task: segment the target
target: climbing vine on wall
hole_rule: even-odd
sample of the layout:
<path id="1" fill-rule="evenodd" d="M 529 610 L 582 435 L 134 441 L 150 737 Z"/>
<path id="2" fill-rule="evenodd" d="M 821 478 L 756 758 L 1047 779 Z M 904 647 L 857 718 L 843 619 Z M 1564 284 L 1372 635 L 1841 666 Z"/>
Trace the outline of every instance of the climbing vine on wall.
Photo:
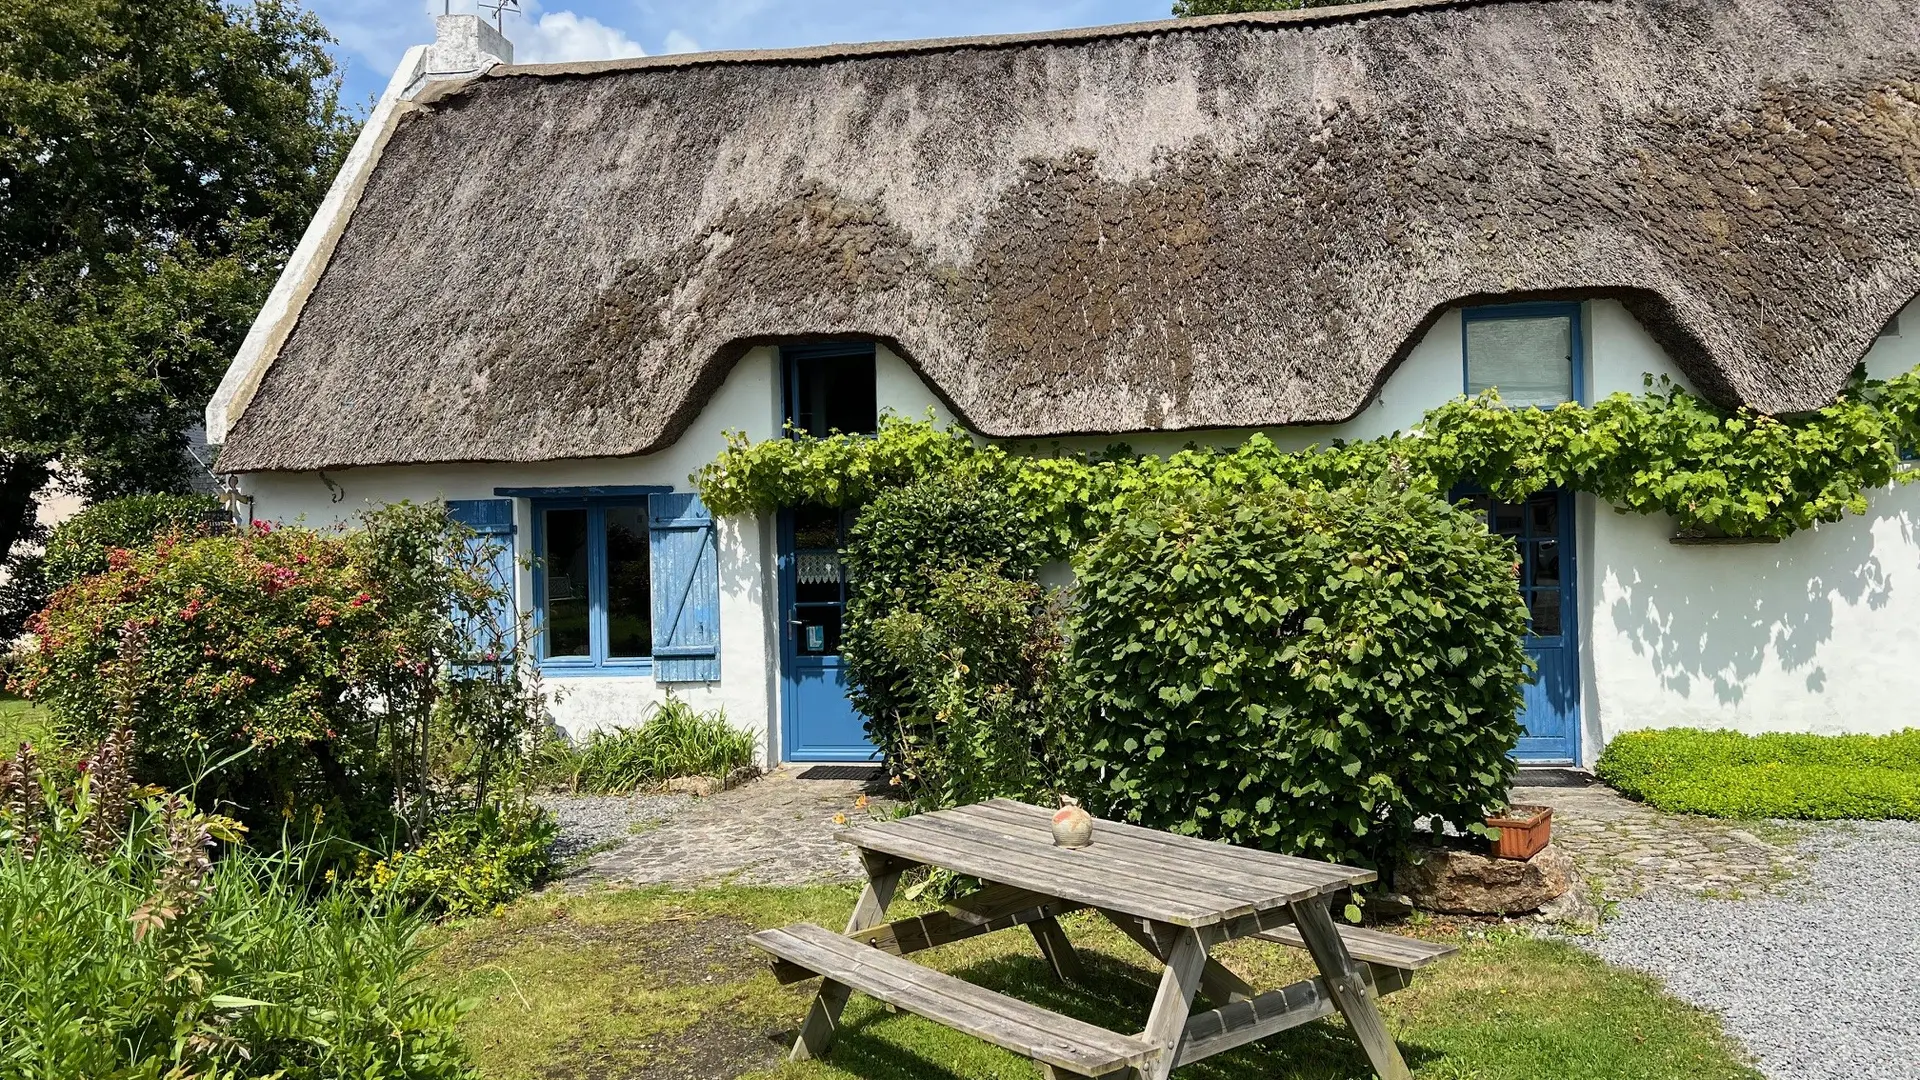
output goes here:
<path id="1" fill-rule="evenodd" d="M 1191 448 L 1164 458 L 1135 454 L 1123 445 L 1092 455 L 1049 453 L 1043 448 L 982 444 L 960 429 L 887 416 L 876 436 L 777 439 L 754 443 L 730 433 L 728 449 L 692 478 L 716 514 L 759 512 L 793 505 L 858 506 L 882 490 L 943 469 L 974 471 L 1027 502 L 1048 534 L 1041 539 L 1064 554 L 1104 528 L 1118 511 L 1137 498 L 1210 481 L 1241 489 L 1326 484 L 1403 471 L 1410 482 L 1440 493 L 1469 478 L 1508 500 L 1557 485 L 1590 493 L 1623 511 L 1671 514 L 1685 530 L 1774 539 L 1867 509 L 1867 492 L 1916 478 L 1901 468 L 1900 448 L 1920 445 L 1920 372 L 1879 383 L 1858 375 L 1844 393 L 1819 412 L 1786 418 L 1723 410 L 1667 382 L 1638 395 L 1615 394 L 1590 406 L 1567 403 L 1551 410 L 1506 408 L 1494 394 L 1451 401 L 1429 412 L 1415 430 L 1374 439 L 1287 452 L 1258 433 L 1231 449 Z"/>

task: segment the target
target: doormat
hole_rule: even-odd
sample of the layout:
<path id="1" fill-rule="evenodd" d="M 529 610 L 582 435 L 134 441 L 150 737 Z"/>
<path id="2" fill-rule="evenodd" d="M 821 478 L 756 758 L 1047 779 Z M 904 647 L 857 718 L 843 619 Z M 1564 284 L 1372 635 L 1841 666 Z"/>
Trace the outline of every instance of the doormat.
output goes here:
<path id="1" fill-rule="evenodd" d="M 868 781 L 880 779 L 884 771 L 880 765 L 854 764 L 837 764 L 835 765 L 815 765 L 798 774 L 796 779 L 805 780 Z"/>

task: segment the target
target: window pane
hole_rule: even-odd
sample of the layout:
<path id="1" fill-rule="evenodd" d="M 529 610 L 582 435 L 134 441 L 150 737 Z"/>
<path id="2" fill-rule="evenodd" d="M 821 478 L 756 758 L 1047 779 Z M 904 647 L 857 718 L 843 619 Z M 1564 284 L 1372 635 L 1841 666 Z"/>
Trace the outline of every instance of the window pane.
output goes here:
<path id="1" fill-rule="evenodd" d="M 1560 581 L 1558 541 L 1542 541 L 1532 546 L 1534 550 L 1532 584 L 1539 585 L 1558 585 Z"/>
<path id="2" fill-rule="evenodd" d="M 1536 406 L 1548 408 L 1574 399 L 1572 380 L 1572 320 L 1564 315 L 1556 317 L 1468 320 L 1466 332 L 1468 393 L 1477 394 L 1496 386 L 1504 403 L 1513 407 Z"/>
<path id="3" fill-rule="evenodd" d="M 831 430 L 852 434 L 871 434 L 877 430 L 877 392 L 874 354 L 868 352 L 850 356 L 801 358 L 795 361 L 796 399 L 793 403 L 793 423 L 802 431 L 817 436 L 826 436 Z"/>
<path id="4" fill-rule="evenodd" d="M 1559 589 L 1541 589 L 1533 592 L 1529 598 L 1531 618 L 1531 633 L 1538 637 L 1552 637 L 1561 635 L 1561 595 Z"/>
<path id="5" fill-rule="evenodd" d="M 1522 532 L 1523 520 L 1521 509 L 1518 505 L 1507 503 L 1495 503 L 1493 530 L 1500 535 L 1517 536 Z"/>
<path id="6" fill-rule="evenodd" d="M 608 656 L 615 658 L 650 657 L 652 640 L 649 533 L 645 506 L 622 506 L 605 509 L 608 586 Z"/>
<path id="7" fill-rule="evenodd" d="M 841 611 L 838 605 L 796 607 L 793 627 L 796 638 L 796 652 L 802 655 L 833 655 L 839 653 L 841 633 Z"/>
<path id="8" fill-rule="evenodd" d="M 1536 495 L 1528 504 L 1531 521 L 1531 535 L 1538 538 L 1557 537 L 1559 529 L 1559 499 L 1557 494 Z"/>
<path id="9" fill-rule="evenodd" d="M 544 655 L 551 657 L 586 657 L 590 655 L 589 618 L 588 510 L 583 509 L 544 511 L 545 568 Z"/>

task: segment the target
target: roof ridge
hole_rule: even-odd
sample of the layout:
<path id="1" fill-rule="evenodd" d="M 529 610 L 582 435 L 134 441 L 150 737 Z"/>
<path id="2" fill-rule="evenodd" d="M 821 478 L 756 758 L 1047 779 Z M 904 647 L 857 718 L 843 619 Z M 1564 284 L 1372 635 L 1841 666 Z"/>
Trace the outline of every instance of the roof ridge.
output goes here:
<path id="1" fill-rule="evenodd" d="M 495 66 L 475 80 L 522 77 L 572 77 L 642 70 L 743 64 L 812 63 L 885 56 L 900 56 L 952 51 L 1058 45 L 1172 33 L 1191 33 L 1232 26 L 1287 27 L 1348 22 L 1370 17 L 1503 4 L 1577 2 L 1608 4 L 1615 0 L 1368 0 L 1364 2 L 1276 11 L 1236 13 L 1007 34 L 850 43 L 757 50 L 736 50 L 656 55 L 608 60 Z"/>

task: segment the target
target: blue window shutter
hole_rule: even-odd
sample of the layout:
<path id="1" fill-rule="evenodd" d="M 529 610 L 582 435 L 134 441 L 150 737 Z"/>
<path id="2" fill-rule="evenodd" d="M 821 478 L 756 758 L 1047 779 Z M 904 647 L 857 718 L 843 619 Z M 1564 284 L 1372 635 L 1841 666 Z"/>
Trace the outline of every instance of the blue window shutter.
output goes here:
<path id="1" fill-rule="evenodd" d="M 649 526 L 651 550 L 653 644 L 653 675 L 658 682 L 692 682 L 717 681 L 720 675 L 719 644 L 720 640 L 717 541 L 712 516 L 695 493 L 673 493 L 649 495 Z"/>
<path id="2" fill-rule="evenodd" d="M 493 621 L 505 636 L 499 643 L 502 653 L 512 650 L 517 614 L 514 600 L 516 579 L 513 504 L 512 499 L 482 499 L 478 500 L 448 500 L 449 516 L 478 534 L 467 541 L 470 551 L 476 553 L 491 549 L 490 575 L 494 584 L 503 591 L 494 604 Z M 467 629 L 470 640 L 481 650 L 493 645 L 489 628 L 475 621 Z"/>

